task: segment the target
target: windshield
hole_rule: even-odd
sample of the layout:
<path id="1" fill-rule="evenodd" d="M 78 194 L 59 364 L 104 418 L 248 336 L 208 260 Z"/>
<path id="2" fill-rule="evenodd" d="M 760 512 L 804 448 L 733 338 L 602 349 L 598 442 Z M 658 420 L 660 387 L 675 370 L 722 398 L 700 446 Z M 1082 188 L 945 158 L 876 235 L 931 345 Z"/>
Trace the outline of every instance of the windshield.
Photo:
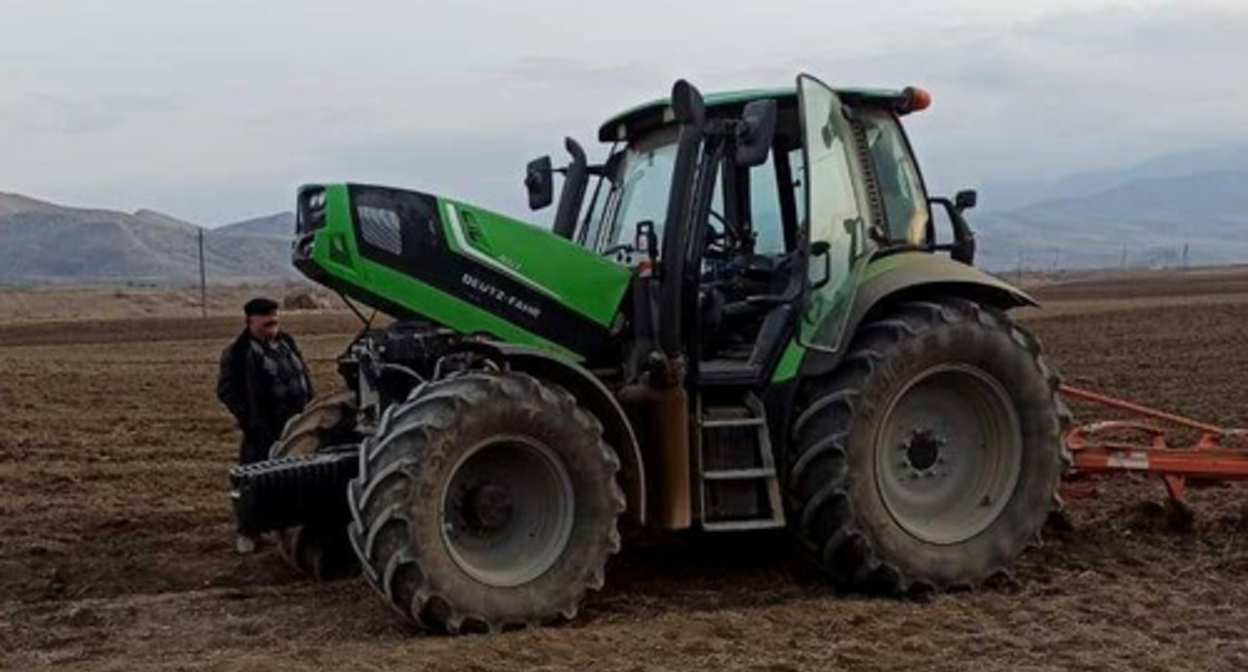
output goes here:
<path id="1" fill-rule="evenodd" d="M 657 235 L 661 235 L 667 211 L 669 194 L 677 147 L 675 127 L 660 131 L 628 147 L 623 153 L 610 196 L 602 209 L 602 221 L 610 222 L 600 248 L 604 249 L 619 245 L 630 245 L 635 241 L 638 222 L 651 221 Z"/>

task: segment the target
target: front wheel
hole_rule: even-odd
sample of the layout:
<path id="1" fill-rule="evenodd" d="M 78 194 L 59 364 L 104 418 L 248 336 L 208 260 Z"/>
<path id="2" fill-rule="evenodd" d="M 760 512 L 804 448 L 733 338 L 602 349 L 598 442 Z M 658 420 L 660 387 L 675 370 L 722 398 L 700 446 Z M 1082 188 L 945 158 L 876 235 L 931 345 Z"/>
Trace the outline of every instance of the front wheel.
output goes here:
<path id="1" fill-rule="evenodd" d="M 828 378 L 809 381 L 803 409 L 795 423 L 788 484 L 790 513 L 800 543 L 839 586 L 895 592 L 977 585 L 1009 570 L 1023 550 L 1037 542 L 1047 515 L 1061 504 L 1056 493 L 1064 466 L 1060 429 L 1063 408 L 1057 397 L 1058 376 L 1045 364 L 1037 341 L 1000 312 L 971 302 L 949 298 L 936 303 L 908 303 L 861 328 L 840 366 Z"/>
<path id="2" fill-rule="evenodd" d="M 369 582 L 401 617 L 421 627 L 449 631 L 491 631 L 574 618 L 586 591 L 603 586 L 606 560 L 621 547 L 616 522 L 626 503 L 616 480 L 620 460 L 603 440 L 601 424 L 565 390 L 519 373 L 467 373 L 423 385 L 405 403 L 388 408 L 376 435 L 364 441 L 358 477 L 349 487 L 348 498 L 353 520 L 348 533 Z"/>

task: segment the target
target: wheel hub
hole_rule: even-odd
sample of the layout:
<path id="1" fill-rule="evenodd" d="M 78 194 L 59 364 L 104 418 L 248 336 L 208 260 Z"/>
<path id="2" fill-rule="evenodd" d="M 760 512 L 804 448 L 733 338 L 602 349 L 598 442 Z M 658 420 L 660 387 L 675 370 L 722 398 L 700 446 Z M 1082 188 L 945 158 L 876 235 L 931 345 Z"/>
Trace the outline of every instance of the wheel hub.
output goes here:
<path id="1" fill-rule="evenodd" d="M 518 587 L 538 578 L 558 561 L 570 539 L 574 520 L 574 505 L 572 481 L 560 457 L 546 445 L 527 437 L 497 436 L 467 450 L 451 469 L 441 501 L 442 538 L 449 555 L 460 569 L 477 581 L 494 587 Z"/>
<path id="2" fill-rule="evenodd" d="M 932 469 L 938 462 L 942 460 L 941 453 L 942 448 L 948 444 L 944 438 L 938 438 L 930 428 L 912 430 L 910 440 L 901 446 L 911 467 L 918 472 L 922 472 Z"/>
<path id="3" fill-rule="evenodd" d="M 887 406 L 876 434 L 876 483 L 882 502 L 894 521 L 913 537 L 929 543 L 948 545 L 961 543 L 983 532 L 998 518 L 1012 494 L 1022 469 L 1022 436 L 1018 414 L 1008 392 L 995 378 L 979 368 L 963 364 L 944 364 L 920 373 L 895 395 Z"/>
<path id="4" fill-rule="evenodd" d="M 514 511 L 511 495 L 506 489 L 489 483 L 470 488 L 463 498 L 461 511 L 465 520 L 471 528 L 482 533 L 493 533 L 505 528 L 512 519 Z"/>

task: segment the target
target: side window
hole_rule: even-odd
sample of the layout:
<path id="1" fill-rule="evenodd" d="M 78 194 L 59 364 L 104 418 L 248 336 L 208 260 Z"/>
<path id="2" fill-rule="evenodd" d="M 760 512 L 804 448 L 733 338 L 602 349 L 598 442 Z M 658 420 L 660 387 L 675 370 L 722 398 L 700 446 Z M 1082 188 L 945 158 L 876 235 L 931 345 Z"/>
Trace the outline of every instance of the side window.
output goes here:
<path id="1" fill-rule="evenodd" d="M 587 203 L 589 210 L 585 216 L 577 234 L 577 243 L 592 250 L 597 250 L 602 232 L 603 225 L 612 207 L 614 189 L 607 177 L 598 177 L 595 181 L 593 187 L 587 191 Z"/>
<path id="2" fill-rule="evenodd" d="M 928 221 L 930 216 L 919 174 L 898 123 L 892 115 L 883 111 L 872 111 L 863 115 L 867 143 L 881 192 L 890 239 L 919 245 L 925 242 Z"/>
<path id="3" fill-rule="evenodd" d="M 770 153 L 765 163 L 754 167 L 749 171 L 750 187 L 750 212 L 751 222 L 755 235 L 755 251 L 759 254 L 777 255 L 785 253 L 785 243 L 778 187 L 774 162 Z"/>
<path id="4" fill-rule="evenodd" d="M 782 216 L 780 208 L 780 199 L 774 163 L 769 153 L 766 163 L 751 168 L 748 173 L 750 206 L 749 222 L 755 236 L 755 253 L 767 255 L 780 255 L 786 253 Z M 708 223 L 719 235 L 723 233 L 724 223 L 714 215 L 723 217 L 725 213 L 723 176 L 722 171 L 716 181 L 711 206 L 713 214 Z"/>
<path id="5" fill-rule="evenodd" d="M 817 90 L 810 104 L 812 108 L 811 123 L 805 130 L 807 196 L 808 200 L 810 241 L 827 241 L 832 249 L 832 286 L 838 286 L 849 275 L 850 267 L 863 251 L 866 238 L 866 220 L 856 185 L 859 181 L 849 141 L 852 136 L 842 115 L 840 103 L 829 90 Z M 824 269 L 811 266 L 812 281 L 821 279 Z"/>

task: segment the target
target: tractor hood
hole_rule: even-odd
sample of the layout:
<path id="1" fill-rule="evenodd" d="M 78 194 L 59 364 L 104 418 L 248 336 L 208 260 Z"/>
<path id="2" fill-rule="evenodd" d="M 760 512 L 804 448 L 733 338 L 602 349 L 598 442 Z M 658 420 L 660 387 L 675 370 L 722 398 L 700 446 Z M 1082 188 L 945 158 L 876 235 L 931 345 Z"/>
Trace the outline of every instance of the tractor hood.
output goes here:
<path id="1" fill-rule="evenodd" d="M 294 265 L 309 278 L 399 318 L 423 318 L 465 334 L 483 333 L 510 342 L 532 345 L 579 359 L 596 353 L 605 343 L 633 275 L 628 268 L 585 249 L 546 230 L 473 205 L 415 191 L 359 184 L 306 185 L 299 190 Z"/>

